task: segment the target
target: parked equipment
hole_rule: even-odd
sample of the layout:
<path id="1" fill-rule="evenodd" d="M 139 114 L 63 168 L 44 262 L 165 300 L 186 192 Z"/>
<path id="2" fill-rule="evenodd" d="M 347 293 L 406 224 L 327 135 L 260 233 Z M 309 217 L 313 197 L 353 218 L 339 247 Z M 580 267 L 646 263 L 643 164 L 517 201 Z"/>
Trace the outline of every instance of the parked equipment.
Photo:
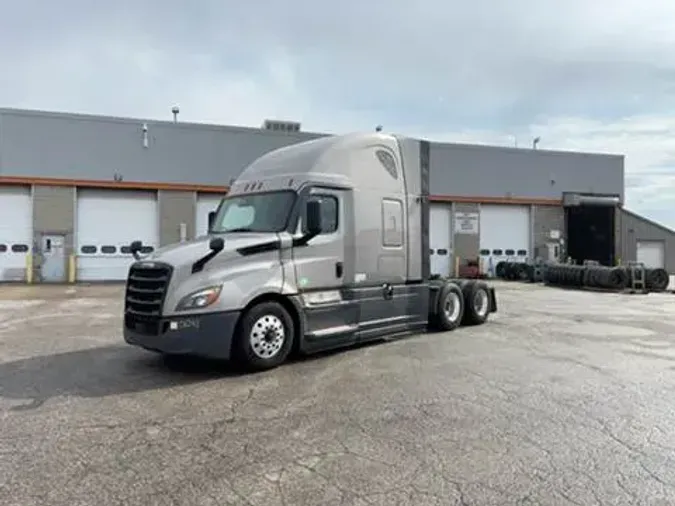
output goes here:
<path id="1" fill-rule="evenodd" d="M 127 343 L 167 354 L 191 354 L 237 361 L 256 371 L 276 367 L 295 351 L 308 353 L 386 337 L 409 334 L 428 329 L 451 330 L 462 324 L 482 324 L 497 307 L 494 288 L 479 280 L 430 279 L 429 202 L 430 148 L 429 142 L 379 133 L 326 137 L 278 149 L 257 159 L 238 177 L 216 211 L 209 214 L 209 234 L 187 242 L 164 247 L 142 259 L 138 253 L 143 245 L 137 241 L 130 246 L 137 260 L 130 268 L 125 296 L 124 337 Z"/>
<path id="2" fill-rule="evenodd" d="M 664 269 L 660 268 L 645 268 L 644 271 L 645 286 L 650 291 L 665 291 L 668 287 L 670 281 L 668 272 Z"/>

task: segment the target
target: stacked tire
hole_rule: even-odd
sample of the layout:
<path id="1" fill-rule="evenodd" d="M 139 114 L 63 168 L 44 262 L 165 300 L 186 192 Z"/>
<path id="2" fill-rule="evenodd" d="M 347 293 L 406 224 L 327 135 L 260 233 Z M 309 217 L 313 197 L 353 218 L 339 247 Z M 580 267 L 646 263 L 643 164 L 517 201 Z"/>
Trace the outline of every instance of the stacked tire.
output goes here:
<path id="1" fill-rule="evenodd" d="M 622 267 L 587 266 L 584 281 L 584 286 L 595 288 L 614 290 L 618 291 L 627 288 L 630 282 L 629 276 L 626 269 Z"/>
<path id="2" fill-rule="evenodd" d="M 495 270 L 495 274 L 498 278 L 515 281 L 523 281 L 534 282 L 534 266 L 531 265 L 524 262 L 517 262 L 501 261 L 497 263 Z"/>
<path id="3" fill-rule="evenodd" d="M 581 266 L 577 265 L 557 264 L 547 266 L 544 273 L 544 281 L 549 285 L 576 287 L 586 287 L 617 291 L 623 290 L 632 286 L 634 270 L 627 266 L 615 267 L 592 265 Z M 665 291 L 669 284 L 669 273 L 663 269 L 645 269 L 645 288 L 650 291 Z"/>
<path id="4" fill-rule="evenodd" d="M 570 287 L 583 287 L 585 277 L 586 267 L 576 265 L 559 264 L 548 266 L 545 270 L 543 278 L 545 283 L 552 285 Z"/>

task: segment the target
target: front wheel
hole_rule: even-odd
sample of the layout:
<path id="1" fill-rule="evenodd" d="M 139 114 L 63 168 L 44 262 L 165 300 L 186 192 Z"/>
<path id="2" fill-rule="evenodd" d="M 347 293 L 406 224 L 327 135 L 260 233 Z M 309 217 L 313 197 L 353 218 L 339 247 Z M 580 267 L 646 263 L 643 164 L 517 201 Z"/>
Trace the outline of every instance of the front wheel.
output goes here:
<path id="1" fill-rule="evenodd" d="M 246 368 L 250 370 L 259 371 L 275 368 L 284 362 L 292 349 L 295 331 L 292 318 L 284 307 L 276 302 L 263 302 L 252 307 L 244 314 L 237 329 L 235 337 L 235 358 Z"/>

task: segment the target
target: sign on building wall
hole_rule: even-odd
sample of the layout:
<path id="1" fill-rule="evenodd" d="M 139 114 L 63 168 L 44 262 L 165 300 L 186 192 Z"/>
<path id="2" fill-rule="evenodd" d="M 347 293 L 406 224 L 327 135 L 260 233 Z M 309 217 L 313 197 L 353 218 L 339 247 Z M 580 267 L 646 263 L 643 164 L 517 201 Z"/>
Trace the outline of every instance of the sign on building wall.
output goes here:
<path id="1" fill-rule="evenodd" d="M 455 212 L 455 223 L 454 232 L 458 234 L 478 235 L 479 231 L 479 213 L 465 212 Z"/>

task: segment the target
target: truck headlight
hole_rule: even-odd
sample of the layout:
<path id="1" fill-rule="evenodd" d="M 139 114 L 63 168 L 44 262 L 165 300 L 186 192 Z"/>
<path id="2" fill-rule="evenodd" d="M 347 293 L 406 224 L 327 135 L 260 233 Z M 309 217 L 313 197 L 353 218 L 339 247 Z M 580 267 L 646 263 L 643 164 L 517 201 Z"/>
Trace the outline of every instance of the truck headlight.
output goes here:
<path id="1" fill-rule="evenodd" d="M 199 309 L 207 307 L 218 300 L 221 290 L 221 286 L 213 286 L 190 294 L 182 298 L 176 307 L 176 311 L 181 311 L 193 309 Z"/>

